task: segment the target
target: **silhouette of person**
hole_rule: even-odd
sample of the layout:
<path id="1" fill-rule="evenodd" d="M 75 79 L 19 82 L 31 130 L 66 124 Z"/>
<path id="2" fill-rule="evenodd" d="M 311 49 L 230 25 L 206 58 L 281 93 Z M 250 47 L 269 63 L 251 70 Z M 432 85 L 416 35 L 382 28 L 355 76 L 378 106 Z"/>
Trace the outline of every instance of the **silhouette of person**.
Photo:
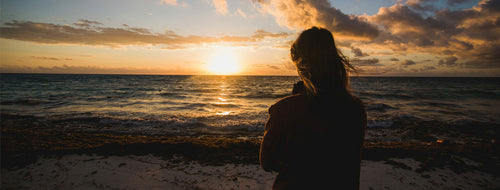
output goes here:
<path id="1" fill-rule="evenodd" d="M 351 94 L 349 87 L 348 71 L 356 71 L 348 62 L 346 57 L 336 48 L 332 33 L 326 29 L 316 27 L 303 31 L 291 47 L 291 57 L 304 84 L 295 84 L 296 94 L 283 98 L 269 108 L 269 117 L 265 127 L 265 132 L 261 143 L 260 154 L 260 163 L 265 171 L 277 171 L 278 174 L 273 184 L 273 189 L 359 189 L 360 158 L 366 124 L 366 112 L 361 100 Z"/>
<path id="2" fill-rule="evenodd" d="M 292 94 L 292 95 L 302 93 L 306 92 L 305 91 L 305 87 L 303 81 L 298 81 L 300 82 L 295 83 L 293 87 Z"/>

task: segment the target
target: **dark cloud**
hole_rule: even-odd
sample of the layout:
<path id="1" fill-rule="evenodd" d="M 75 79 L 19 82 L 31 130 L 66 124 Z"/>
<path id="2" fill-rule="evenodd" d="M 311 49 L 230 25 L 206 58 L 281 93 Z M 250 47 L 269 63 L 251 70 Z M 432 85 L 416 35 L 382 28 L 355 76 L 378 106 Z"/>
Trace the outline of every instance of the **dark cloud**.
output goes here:
<path id="1" fill-rule="evenodd" d="M 489 69 L 493 68 L 500 69 L 500 65 L 499 62 L 481 61 L 468 61 L 464 63 L 465 68 L 482 69 Z"/>
<path id="2" fill-rule="evenodd" d="M 265 39 L 279 39 L 288 37 L 290 33 L 272 33 L 261 30 L 257 30 L 253 36 L 220 36 L 216 37 L 206 36 L 195 36 L 197 35 L 183 36 L 179 35 L 172 31 L 166 31 L 163 33 L 152 33 L 149 29 L 132 27 L 125 25 L 121 28 L 101 27 L 99 22 L 94 21 L 80 20 L 81 23 L 75 27 L 48 23 L 26 22 L 14 21 L 6 23 L 0 27 L 1 38 L 49 44 L 68 44 L 91 45 L 117 46 L 130 45 L 163 45 L 165 49 L 184 48 L 189 45 L 198 45 L 208 43 L 227 42 L 240 44 L 256 42 Z"/>
<path id="3" fill-rule="evenodd" d="M 489 44 L 491 45 L 481 47 L 472 52 L 467 52 L 467 54 L 466 55 L 471 57 L 475 59 L 473 59 L 465 61 L 465 66 L 468 68 L 493 68 L 500 69 L 500 44 Z"/>
<path id="4" fill-rule="evenodd" d="M 332 31 L 338 37 L 335 41 L 345 42 L 351 50 L 355 57 L 366 57 L 361 49 L 352 47 L 361 44 L 368 47 L 375 44 L 376 49 L 386 49 L 391 50 L 398 55 L 406 55 L 410 53 L 427 54 L 435 56 L 436 58 L 445 56 L 448 58 L 453 57 L 457 60 L 441 59 L 442 65 L 458 66 L 457 62 L 464 63 L 470 68 L 499 67 L 498 48 L 500 44 L 499 38 L 500 34 L 500 0 L 482 0 L 474 7 L 467 9 L 457 9 L 453 7 L 471 0 L 407 0 L 402 3 L 397 3 L 390 7 L 382 7 L 376 15 L 370 16 L 358 16 L 345 14 L 333 6 L 326 0 L 253 0 L 263 11 L 272 15 L 280 25 L 293 29 L 302 30 L 314 25 L 324 27 Z M 406 67 L 416 63 L 408 59 L 398 63 Z M 359 59 L 352 59 L 362 65 L 367 64 Z M 371 39 L 359 41 L 355 37 Z"/>
<path id="5" fill-rule="evenodd" d="M 435 19 L 431 17 L 425 18 L 421 15 L 413 11 L 406 6 L 401 4 L 397 4 L 388 8 L 381 8 L 378 14 L 372 17 L 371 20 L 379 24 L 385 28 L 390 35 L 385 37 L 389 39 L 381 39 L 385 41 L 390 40 L 394 43 L 403 43 L 409 46 L 418 46 L 422 47 L 433 46 L 442 46 L 449 45 L 449 40 L 448 36 L 451 35 L 458 34 L 460 30 L 446 22 Z"/>
<path id="6" fill-rule="evenodd" d="M 458 58 L 454 56 L 451 56 L 444 59 L 445 60 L 440 60 L 438 64 L 441 66 L 442 65 L 449 66 L 453 66 L 455 65 L 457 60 L 458 60 Z"/>
<path id="7" fill-rule="evenodd" d="M 418 73 L 427 72 L 432 70 L 436 70 L 438 68 L 431 66 L 425 66 L 422 68 L 418 68 L 418 69 L 416 68 L 409 70 L 414 73 Z"/>
<path id="8" fill-rule="evenodd" d="M 425 66 L 422 68 L 418 70 L 421 72 L 423 72 L 432 70 L 436 70 L 437 68 L 433 66 Z"/>
<path id="9" fill-rule="evenodd" d="M 415 0 L 406 2 L 406 5 L 398 4 L 385 8 L 381 8 L 377 14 L 369 18 L 370 21 L 382 26 L 381 35 L 370 43 L 379 44 L 395 51 L 404 53 L 409 52 L 427 53 L 437 56 L 447 55 L 449 57 L 454 57 L 458 60 L 452 61 L 442 60 L 440 65 L 457 65 L 453 63 L 458 61 L 474 63 L 478 65 L 490 66 L 498 69 L 500 61 L 500 56 L 496 56 L 500 45 L 500 41 L 498 37 L 500 34 L 500 1 L 496 0 L 483 0 L 475 7 L 469 9 L 459 10 L 453 10 L 446 8 L 439 10 L 435 10 L 429 17 L 415 11 L 417 5 L 421 7 L 431 2 L 427 0 Z M 456 4 L 464 1 L 448 1 L 449 3 Z M 423 9 L 432 9 L 423 7 Z"/>
<path id="10" fill-rule="evenodd" d="M 360 48 L 351 47 L 351 51 L 355 56 L 356 57 L 365 57 L 370 55 L 366 53 L 365 52 L 364 54 Z"/>
<path id="11" fill-rule="evenodd" d="M 415 10 L 424 12 L 429 11 L 434 11 L 438 8 L 433 4 L 437 1 L 433 0 L 408 0 L 406 3 L 407 6 Z"/>
<path id="12" fill-rule="evenodd" d="M 383 65 L 379 64 L 379 59 L 375 58 L 369 59 L 363 59 L 355 58 L 348 61 L 355 66 L 381 66 Z"/>
<path id="13" fill-rule="evenodd" d="M 352 15 L 347 15 L 331 5 L 327 0 L 304 0 L 300 1 L 292 0 L 253 0 L 262 7 L 263 11 L 269 13 L 274 16 L 279 24 L 294 29 L 304 29 L 309 28 L 312 26 L 318 26 L 326 28 L 330 30 L 337 35 L 347 37 L 365 38 L 374 39 L 378 34 L 378 30 L 376 26 L 371 24 L 363 17 Z"/>
<path id="14" fill-rule="evenodd" d="M 409 66 L 414 65 L 417 63 L 415 61 L 409 60 L 405 60 L 403 61 L 398 63 L 398 65 L 401 65 L 406 67 Z"/>

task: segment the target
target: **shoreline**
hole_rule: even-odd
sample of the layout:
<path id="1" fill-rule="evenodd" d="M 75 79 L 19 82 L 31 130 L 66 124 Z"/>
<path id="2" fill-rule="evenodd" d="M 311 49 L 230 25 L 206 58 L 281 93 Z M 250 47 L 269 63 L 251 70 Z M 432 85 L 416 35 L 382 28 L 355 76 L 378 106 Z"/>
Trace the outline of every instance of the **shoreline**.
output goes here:
<path id="1" fill-rule="evenodd" d="M 1 161 L 2 187 L 21 189 L 43 188 L 48 189 L 60 188 L 107 189 L 142 189 L 146 188 L 171 189 L 267 189 L 271 187 L 276 174 L 263 171 L 259 164 L 258 157 L 260 138 L 244 138 L 217 136 L 199 136 L 193 137 L 128 135 L 120 134 L 87 133 L 55 131 L 39 132 L 29 129 L 13 129 L 9 127 L 1 127 Z M 498 158 L 495 153 L 499 151 L 495 144 L 452 144 L 448 142 L 384 142 L 366 142 L 362 153 L 360 189 L 472 189 L 476 188 L 489 189 L 500 188 Z"/>
<path id="2" fill-rule="evenodd" d="M 4 126 L 1 130 L 1 138 L 2 168 L 7 168 L 25 165 L 33 162 L 38 156 L 58 156 L 72 154 L 94 154 L 106 156 L 141 155 L 151 154 L 162 157 L 169 158 L 176 156 L 181 156 L 190 161 L 197 161 L 203 164 L 215 165 L 229 163 L 258 164 L 258 154 L 260 146 L 260 138 L 241 138 L 229 136 L 173 136 L 114 134 L 79 132 L 66 132 L 60 131 L 40 132 L 29 129 L 14 129 Z M 496 143 L 456 144 L 445 141 L 443 142 L 365 142 L 362 152 L 362 160 L 370 160 L 377 161 L 389 158 L 413 158 L 423 161 L 431 159 L 443 159 L 443 163 L 450 162 L 449 157 L 457 155 L 490 165 L 481 169 L 492 171 L 500 168 L 495 162 L 496 153 L 500 152 L 500 147 Z"/>

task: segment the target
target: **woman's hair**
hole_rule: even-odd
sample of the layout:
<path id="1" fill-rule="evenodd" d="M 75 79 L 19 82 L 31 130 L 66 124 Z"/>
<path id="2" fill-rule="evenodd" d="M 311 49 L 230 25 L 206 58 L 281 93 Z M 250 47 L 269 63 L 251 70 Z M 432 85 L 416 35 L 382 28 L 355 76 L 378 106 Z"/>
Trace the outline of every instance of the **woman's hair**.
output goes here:
<path id="1" fill-rule="evenodd" d="M 291 47 L 291 57 L 296 66 L 299 75 L 303 81 L 306 89 L 306 93 L 309 99 L 313 101 L 320 101 L 330 99 L 341 96 L 344 97 L 351 97 L 349 89 L 349 71 L 356 71 L 356 69 L 349 63 L 347 58 L 336 47 L 332 33 L 324 28 L 313 27 L 304 31 L 303 31 Z"/>

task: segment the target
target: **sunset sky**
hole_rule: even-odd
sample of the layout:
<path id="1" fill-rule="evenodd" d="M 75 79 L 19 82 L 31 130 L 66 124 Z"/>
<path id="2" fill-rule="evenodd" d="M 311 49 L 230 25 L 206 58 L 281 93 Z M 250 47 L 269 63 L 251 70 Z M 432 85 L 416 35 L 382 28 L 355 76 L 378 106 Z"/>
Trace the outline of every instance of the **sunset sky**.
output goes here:
<path id="1" fill-rule="evenodd" d="M 315 26 L 324 27 L 333 32 L 337 45 L 358 69 L 360 75 L 393 76 L 500 76 L 500 0 L 282 0 L 89 0 L 85 1 L 62 0 L 27 1 L 23 0 L 2 0 L 0 4 L 0 73 L 59 73 L 112 74 L 181 74 L 296 75 L 295 69 L 289 58 L 289 46 L 302 30 Z"/>

